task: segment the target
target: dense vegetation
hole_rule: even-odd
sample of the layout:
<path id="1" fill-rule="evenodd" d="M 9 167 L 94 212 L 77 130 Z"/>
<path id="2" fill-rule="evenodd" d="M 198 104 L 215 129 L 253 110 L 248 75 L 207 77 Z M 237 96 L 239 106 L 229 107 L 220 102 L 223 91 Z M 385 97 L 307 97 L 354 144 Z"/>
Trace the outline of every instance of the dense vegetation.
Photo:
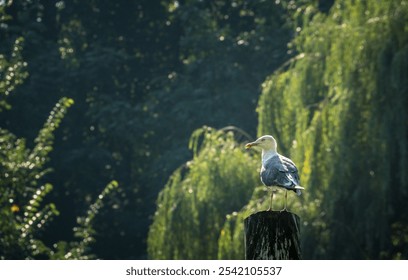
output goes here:
<path id="1" fill-rule="evenodd" d="M 408 48 L 408 3 L 401 1 L 337 1 L 327 15 L 319 12 L 312 6 L 303 6 L 301 26 L 297 28 L 299 32 L 290 45 L 296 56 L 265 80 L 257 111 L 259 115 L 258 135 L 273 134 L 279 141 L 279 148 L 282 153 L 290 155 L 299 166 L 302 184 L 306 189 L 303 200 L 292 198 L 291 209 L 302 217 L 303 222 L 302 235 L 304 258 L 354 259 L 407 258 L 408 222 L 405 215 L 408 190 L 406 172 L 407 168 Z M 224 208 L 219 210 L 225 221 L 223 228 L 218 230 L 218 238 L 213 238 L 211 247 L 206 242 L 206 251 L 197 251 L 193 258 L 213 258 L 215 253 L 212 247 L 216 245 L 219 259 L 243 258 L 243 219 L 255 211 L 266 209 L 264 187 L 256 187 L 250 200 L 246 192 L 256 186 L 249 184 L 235 190 L 246 203 L 237 206 L 242 210 L 226 213 Z M 154 226 L 159 225 L 163 218 L 162 201 L 167 201 L 169 188 L 179 190 L 193 178 L 203 174 L 200 170 L 191 169 L 178 184 L 173 182 L 162 193 L 158 203 L 158 211 Z M 168 210 L 170 214 L 161 229 L 161 235 L 156 237 L 158 229 L 154 227 L 150 234 L 150 244 L 155 244 L 162 236 L 173 235 L 172 223 L 179 215 Z M 151 257 L 188 257 L 182 253 L 190 251 L 184 246 L 178 246 L 169 254 L 165 251 L 152 251 Z M 194 232 L 198 230 L 197 240 L 203 240 L 202 235 L 213 236 L 216 229 L 203 229 L 202 221 L 196 217 L 196 226 L 184 230 Z M 242 163 L 231 157 L 225 178 L 236 176 L 235 170 L 243 168 Z M 185 212 L 191 213 L 205 211 L 205 206 L 193 203 Z M 185 202 L 185 198 L 173 201 L 172 208 Z M 244 169 L 254 169 L 252 161 L 247 160 Z M 214 160 L 209 158 L 203 164 Z M 201 152 L 206 153 L 205 146 Z"/>
<path id="2" fill-rule="evenodd" d="M 306 203 L 304 207 L 306 221 L 304 240 L 306 255 L 310 258 L 372 259 L 383 258 L 407 258 L 408 221 L 403 213 L 407 211 L 406 201 L 408 193 L 407 168 L 407 159 L 408 57 L 408 3 L 401 1 L 339 1 L 332 8 L 328 16 L 316 15 L 293 42 L 299 57 L 287 70 L 272 76 L 264 83 L 264 89 L 259 104 L 259 133 L 272 132 L 279 137 L 285 148 L 301 166 L 302 183 L 308 187 L 308 201 L 318 201 L 319 211 L 311 217 Z"/>
<path id="3" fill-rule="evenodd" d="M 408 2 L 401 0 L 379 1 L 316 1 L 296 0 L 269 1 L 257 0 L 211 1 L 189 0 L 88 1 L 0 0 L 0 258 L 31 259 L 95 258 L 116 259 L 228 259 L 243 258 L 243 217 L 267 207 L 268 194 L 258 179 L 259 154 L 244 151 L 243 144 L 261 134 L 273 134 L 278 140 L 278 151 L 293 158 L 300 170 L 302 184 L 307 189 L 301 198 L 289 196 L 289 208 L 301 216 L 304 257 L 340 259 L 408 258 L 407 186 L 408 26 Z M 276 205 L 283 202 L 279 193 Z"/>

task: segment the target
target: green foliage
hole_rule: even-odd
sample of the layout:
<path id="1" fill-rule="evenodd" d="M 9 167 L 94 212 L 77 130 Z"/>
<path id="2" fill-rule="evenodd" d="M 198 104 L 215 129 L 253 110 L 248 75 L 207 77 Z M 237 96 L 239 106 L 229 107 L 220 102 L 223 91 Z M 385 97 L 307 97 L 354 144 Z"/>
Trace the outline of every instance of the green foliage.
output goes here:
<path id="1" fill-rule="evenodd" d="M 174 172 L 158 200 L 159 208 L 149 235 L 149 254 L 151 258 L 243 258 L 242 221 L 245 215 L 267 207 L 268 195 L 260 184 L 257 172 L 259 156 L 241 152 L 240 141 L 225 133 L 199 131 L 194 134 L 188 150 L 188 139 L 195 129 L 204 125 L 218 127 L 233 125 L 255 135 L 256 105 L 258 100 L 258 134 L 273 134 L 278 139 L 280 152 L 293 158 L 301 170 L 301 179 L 307 190 L 300 199 L 289 197 L 290 206 L 300 214 L 304 222 L 303 234 L 305 258 L 407 258 L 408 221 L 403 215 L 407 210 L 407 128 L 407 6 L 406 1 L 311 1 L 304 0 L 164 1 L 139 0 L 135 1 L 32 1 L 22 0 L 0 3 L 0 162 L 2 170 L 0 182 L 0 255 L 5 258 L 91 258 L 90 243 L 97 237 L 91 252 L 103 258 L 146 258 L 145 243 L 156 196 L 174 169 L 193 156 L 192 162 Z M 115 178 L 122 188 L 104 199 L 105 206 L 97 211 L 83 209 L 99 194 L 99 187 Z M 70 116 L 59 123 L 69 104 L 69 99 L 63 99 L 53 111 L 43 129 L 38 132 L 55 101 L 69 95 L 76 101 Z M 66 240 L 66 234 L 74 226 L 76 241 L 61 241 L 49 249 L 54 240 Z M 53 217 L 52 231 L 43 231 Z M 282 204 L 282 196 L 278 195 L 276 204 Z M 105 246 L 114 241 L 116 246 Z"/>
<path id="2" fill-rule="evenodd" d="M 55 249 L 50 248 L 40 239 L 44 229 L 59 212 L 54 203 L 44 201 L 45 197 L 52 191 L 53 187 L 49 183 L 41 184 L 42 179 L 50 170 L 46 165 L 53 145 L 54 131 L 58 127 L 68 108 L 73 104 L 73 99 L 63 98 L 55 106 L 34 142 L 35 146 L 31 149 L 27 147 L 25 139 L 18 138 L 6 130 L 0 129 L 0 156 L 1 160 L 0 171 L 2 175 L 0 182 L 0 211 L 2 218 L 0 222 L 1 233 L 0 238 L 0 259 L 35 259 L 39 258 L 68 259 L 86 259 L 93 256 L 88 254 L 89 245 L 94 239 L 95 234 L 92 222 L 102 205 L 102 199 L 119 185 L 114 181 L 109 184 L 98 197 L 95 203 L 91 205 L 85 217 L 78 219 L 78 227 L 74 229 L 75 235 L 80 241 L 71 243 L 61 242 L 54 245 Z"/>
<path id="3" fill-rule="evenodd" d="M 403 1 L 338 1 L 328 15 L 316 14 L 292 43 L 299 54 L 286 70 L 275 74 L 266 80 L 259 104 L 259 134 L 270 133 L 276 135 L 282 150 L 289 153 L 300 168 L 302 184 L 306 187 L 306 202 L 296 210 L 301 213 L 304 223 L 303 231 L 304 251 L 307 258 L 390 258 L 407 257 L 407 251 L 401 252 L 391 245 L 394 223 L 406 224 L 406 218 L 400 214 L 406 212 L 405 202 L 408 192 L 406 176 L 407 162 L 407 107 L 408 41 L 407 29 L 408 5 Z"/>
<path id="4" fill-rule="evenodd" d="M 98 193 L 99 187 L 114 178 L 120 183 L 122 189 L 107 201 L 108 207 L 114 208 L 116 212 L 101 210 L 95 230 L 102 233 L 93 247 L 100 258 L 145 258 L 146 238 L 157 195 L 173 171 L 192 156 L 188 148 L 188 138 L 196 128 L 206 125 L 219 128 L 233 124 L 255 135 L 256 104 L 260 91 L 259 85 L 271 71 L 287 59 L 286 45 L 291 36 L 286 9 L 294 12 L 297 8 L 291 0 L 278 1 L 248 0 L 220 1 L 178 1 L 168 0 L 160 1 L 142 0 L 126 2 L 122 1 L 29 1 L 9 1 L 0 7 L 4 20 L 0 26 L 1 52 L 13 45 L 16 38 L 24 38 L 25 47 L 22 53 L 29 75 L 24 83 L 17 88 L 9 101 L 13 109 L 2 113 L 1 126 L 26 139 L 35 138 L 44 118 L 56 99 L 69 95 L 76 101 L 70 117 L 66 118 L 57 132 L 49 164 L 55 170 L 47 175 L 47 181 L 56 186 L 51 195 L 60 212 L 55 228 L 45 237 L 51 240 L 63 239 L 72 226 L 71 222 Z M 115 239 L 115 247 L 105 245 Z"/>
<path id="5" fill-rule="evenodd" d="M 179 42 L 179 59 L 182 66 L 171 70 L 163 79 L 158 79 L 161 83 L 159 88 L 153 91 L 149 98 L 148 107 L 153 118 L 151 124 L 153 137 L 149 138 L 151 143 L 156 143 L 156 139 L 168 139 L 167 147 L 152 145 L 152 150 L 157 152 L 157 161 L 152 164 L 152 173 L 160 177 L 164 170 L 172 171 L 191 156 L 187 148 L 188 138 L 196 128 L 205 125 L 218 128 L 232 125 L 254 134 L 256 118 L 255 109 L 260 90 L 259 85 L 270 72 L 275 69 L 289 57 L 286 51 L 286 45 L 292 35 L 287 25 L 288 17 L 281 5 L 271 1 L 249 0 L 227 1 L 202 1 L 192 0 L 180 5 L 175 9 L 172 5 L 169 20 L 172 24 L 183 27 Z M 176 150 L 178 157 L 169 156 Z M 182 126 L 174 125 L 182 122 Z"/>
<path id="6" fill-rule="evenodd" d="M 220 230 L 226 219 L 226 214 L 239 210 L 249 199 L 254 188 L 258 183 L 258 174 L 256 174 L 256 162 L 243 149 L 243 145 L 238 143 L 234 139 L 234 131 L 215 130 L 205 127 L 194 132 L 190 141 L 190 147 L 194 152 L 194 158 L 184 166 L 175 171 L 159 196 L 157 203 L 158 207 L 148 237 L 148 249 L 149 257 L 153 259 L 216 259 L 218 252 L 218 240 L 220 236 Z"/>
<path id="7" fill-rule="evenodd" d="M 274 134 L 278 140 L 280 152 L 291 157 L 299 166 L 302 185 L 307 189 L 300 199 L 289 197 L 289 209 L 299 214 L 303 219 L 302 233 L 304 258 L 319 259 L 358 259 L 407 258 L 407 221 L 406 217 L 408 189 L 406 172 L 408 157 L 407 132 L 408 78 L 408 5 L 403 1 L 350 1 L 335 2 L 328 15 L 319 12 L 315 6 L 302 6 L 299 31 L 291 46 L 296 56 L 285 64 L 262 84 L 263 91 L 258 104 L 259 121 L 258 134 Z M 190 173 L 183 177 L 180 170 L 175 173 L 158 200 L 159 209 L 150 233 L 162 232 L 162 239 L 152 239 L 165 241 L 168 233 L 173 238 L 183 232 L 182 242 L 155 243 L 156 247 L 150 241 L 151 257 L 164 258 L 179 258 L 187 243 L 192 246 L 204 238 L 190 239 L 193 231 L 202 222 L 195 222 L 196 227 L 186 223 L 188 215 L 194 216 L 196 206 L 185 206 L 185 195 L 177 190 L 189 183 Z M 223 259 L 240 259 L 244 258 L 243 235 L 243 219 L 252 213 L 266 208 L 267 196 L 262 186 L 254 189 L 251 200 L 239 211 L 231 211 L 227 214 L 222 228 L 213 228 L 218 239 L 216 254 L 210 255 Z M 203 165 L 215 159 L 210 157 L 199 163 Z M 235 158 L 230 158 L 228 166 L 235 165 Z M 179 205 L 184 205 L 182 213 L 177 212 Z M 210 177 L 217 173 L 212 171 L 204 176 Z M 281 203 L 282 196 L 278 194 L 277 204 Z M 211 183 L 201 187 L 211 189 Z M 179 223 L 187 226 L 178 229 Z M 183 258 L 193 258 L 186 254 Z"/>
<path id="8" fill-rule="evenodd" d="M 21 37 L 15 40 L 10 56 L 8 56 L 0 53 L 0 112 L 4 109 L 10 109 L 9 105 L 6 101 L 6 99 L 15 88 L 22 83 L 27 76 L 27 73 L 25 69 L 28 64 L 22 60 L 21 53 L 24 40 Z M 2 21 L 0 18 L 0 25 Z M 0 15 L 1 18 L 1 12 Z"/>
<path id="9" fill-rule="evenodd" d="M 59 101 L 51 112 L 49 117 L 44 125 L 35 141 L 35 146 L 31 149 L 27 147 L 25 139 L 18 138 L 6 130 L 0 129 L 0 153 L 1 163 L 0 168 L 2 176 L 0 183 L 0 201 L 2 216 L 6 217 L 0 221 L 0 227 L 2 230 L 0 237 L 1 254 L 0 259 L 15 258 L 35 258 L 47 251 L 45 245 L 37 238 L 45 224 L 49 223 L 53 216 L 58 215 L 58 211 L 53 203 L 42 204 L 43 198 L 53 189 L 50 184 L 40 184 L 42 177 L 51 170 L 45 166 L 49 153 L 52 149 L 53 137 L 53 132 L 58 126 L 66 111 L 72 103 L 72 100 L 65 98 Z"/>
<path id="10" fill-rule="evenodd" d="M 83 260 L 95 258 L 94 254 L 90 254 L 90 245 L 95 242 L 95 238 L 96 232 L 94 228 L 94 220 L 99 211 L 103 206 L 103 202 L 104 198 L 110 195 L 112 191 L 116 190 L 119 186 L 116 181 L 112 181 L 105 187 L 101 194 L 99 194 L 95 202 L 89 206 L 89 208 L 86 213 L 86 216 L 77 218 L 77 222 L 78 226 L 73 228 L 74 235 L 79 241 L 72 242 L 68 245 L 66 241 L 61 241 L 54 245 L 55 250 L 51 252 L 51 259 L 70 259 Z"/>

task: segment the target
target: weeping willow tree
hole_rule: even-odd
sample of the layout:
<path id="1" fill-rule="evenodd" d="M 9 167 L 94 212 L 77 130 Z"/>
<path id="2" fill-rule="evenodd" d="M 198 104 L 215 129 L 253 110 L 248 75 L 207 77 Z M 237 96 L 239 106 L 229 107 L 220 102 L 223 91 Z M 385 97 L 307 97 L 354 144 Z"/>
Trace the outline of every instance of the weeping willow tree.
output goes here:
<path id="1" fill-rule="evenodd" d="M 194 132 L 190 141 L 190 147 L 193 151 L 193 159 L 185 165 L 176 170 L 159 196 L 157 203 L 158 207 L 148 237 L 148 249 L 149 257 L 153 259 L 216 259 L 218 252 L 218 240 L 227 215 L 240 210 L 250 199 L 254 188 L 258 183 L 259 178 L 256 172 L 256 162 L 235 139 L 240 134 L 235 131 L 216 130 L 205 127 Z"/>
<path id="2" fill-rule="evenodd" d="M 273 133 L 279 140 L 280 149 L 289 154 L 300 167 L 302 185 L 307 189 L 305 202 L 294 206 L 304 222 L 302 232 L 304 258 L 356 259 L 408 258 L 408 222 L 406 217 L 408 193 L 407 177 L 408 163 L 407 111 L 408 103 L 408 3 L 404 1 L 337 1 L 328 15 L 314 13 L 313 7 L 305 8 L 304 13 L 307 23 L 293 43 L 295 49 L 299 54 L 287 68 L 271 76 L 264 84 L 258 108 L 259 118 L 259 134 Z M 238 215 L 225 224 L 224 229 L 231 236 L 240 235 L 242 219 L 255 204 L 252 200 Z M 222 238 L 223 252 L 231 252 L 234 246 L 239 246 L 240 242 L 230 238 Z M 229 256 L 222 252 L 222 257 L 242 257 L 242 249 L 237 255 Z"/>
<path id="3" fill-rule="evenodd" d="M 336 1 L 328 14 L 322 14 L 313 6 L 307 6 L 302 10 L 303 26 L 291 45 L 297 55 L 265 81 L 257 110 L 259 115 L 258 135 L 273 134 L 278 140 L 280 152 L 291 157 L 300 169 L 301 183 L 306 189 L 301 199 L 289 197 L 289 209 L 301 216 L 303 222 L 301 231 L 303 257 L 311 259 L 357 259 L 408 258 L 408 221 L 407 214 L 408 184 L 408 115 L 408 3 L 404 1 L 345 1 Z M 204 258 L 239 259 L 244 257 L 243 230 L 243 219 L 252 213 L 264 209 L 267 197 L 255 171 L 257 165 L 251 157 L 238 151 L 228 156 L 228 163 L 245 159 L 245 172 L 233 172 L 234 176 L 220 176 L 224 166 L 228 166 L 211 147 L 217 143 L 212 140 L 196 154 L 191 166 L 177 171 L 159 197 L 158 210 L 149 237 L 150 256 L 154 258 Z M 242 192 L 240 188 L 230 188 L 230 180 L 235 180 L 234 185 L 242 187 L 247 185 L 241 203 L 251 196 L 251 200 L 239 211 L 229 208 L 219 196 L 231 198 L 227 191 Z"/>

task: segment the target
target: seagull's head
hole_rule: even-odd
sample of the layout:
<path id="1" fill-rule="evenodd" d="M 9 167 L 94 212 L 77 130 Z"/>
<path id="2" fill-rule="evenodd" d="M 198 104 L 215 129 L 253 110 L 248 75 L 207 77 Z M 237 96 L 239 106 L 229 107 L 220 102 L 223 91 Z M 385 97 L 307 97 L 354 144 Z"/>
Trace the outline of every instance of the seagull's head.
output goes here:
<path id="1" fill-rule="evenodd" d="M 275 152 L 276 152 L 277 148 L 277 143 L 275 139 L 270 135 L 264 135 L 256 140 L 256 141 L 246 144 L 245 147 L 247 149 L 251 149 L 249 148 L 255 147 L 259 148 L 265 151 L 271 150 Z"/>

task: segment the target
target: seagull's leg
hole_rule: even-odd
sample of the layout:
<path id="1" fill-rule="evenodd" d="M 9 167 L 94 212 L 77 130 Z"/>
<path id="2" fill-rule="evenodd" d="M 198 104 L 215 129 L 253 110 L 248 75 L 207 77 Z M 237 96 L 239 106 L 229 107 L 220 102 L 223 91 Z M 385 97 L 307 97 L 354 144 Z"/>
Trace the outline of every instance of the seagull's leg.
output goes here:
<path id="1" fill-rule="evenodd" d="M 285 195 L 284 208 L 280 211 L 282 212 L 283 211 L 287 211 L 287 189 L 285 189 Z"/>
<path id="2" fill-rule="evenodd" d="M 272 187 L 270 198 L 270 205 L 267 211 L 272 211 L 272 204 L 274 193 L 274 191 Z"/>
<path id="3" fill-rule="evenodd" d="M 273 211 L 272 209 L 272 205 L 273 199 L 275 195 L 275 194 L 277 191 L 276 189 L 272 187 L 271 189 L 270 204 L 270 205 L 267 211 Z"/>

